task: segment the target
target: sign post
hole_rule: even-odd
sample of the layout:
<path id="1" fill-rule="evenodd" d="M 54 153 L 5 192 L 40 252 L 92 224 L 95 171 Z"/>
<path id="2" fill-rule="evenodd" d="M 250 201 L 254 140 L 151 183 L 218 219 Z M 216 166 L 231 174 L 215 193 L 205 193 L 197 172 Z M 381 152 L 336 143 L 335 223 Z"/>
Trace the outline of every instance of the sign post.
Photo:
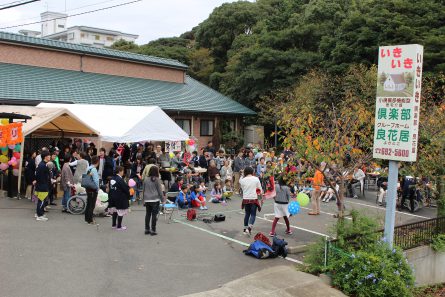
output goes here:
<path id="1" fill-rule="evenodd" d="M 398 173 L 398 162 L 414 162 L 417 158 L 417 147 L 420 109 L 423 51 L 423 46 L 412 43 L 412 45 L 385 46 L 379 48 L 379 54 L 377 88 L 374 138 L 373 157 L 390 160 L 389 167 L 386 214 L 384 235 L 391 248 L 393 243 Z"/>

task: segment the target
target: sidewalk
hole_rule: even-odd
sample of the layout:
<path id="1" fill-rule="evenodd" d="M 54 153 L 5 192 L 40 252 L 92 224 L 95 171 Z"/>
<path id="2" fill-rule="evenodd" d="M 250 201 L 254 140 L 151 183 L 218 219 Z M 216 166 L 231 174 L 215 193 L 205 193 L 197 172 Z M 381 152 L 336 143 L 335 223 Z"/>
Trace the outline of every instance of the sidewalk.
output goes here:
<path id="1" fill-rule="evenodd" d="M 325 284 L 316 276 L 298 271 L 293 266 L 277 266 L 265 269 L 252 274 L 230 282 L 217 289 L 205 292 L 183 296 L 184 297 L 233 297 L 237 296 L 250 297 L 268 297 L 275 296 L 286 297 L 290 296 L 303 297 L 345 297 L 346 295 L 337 290 L 332 288 Z"/>

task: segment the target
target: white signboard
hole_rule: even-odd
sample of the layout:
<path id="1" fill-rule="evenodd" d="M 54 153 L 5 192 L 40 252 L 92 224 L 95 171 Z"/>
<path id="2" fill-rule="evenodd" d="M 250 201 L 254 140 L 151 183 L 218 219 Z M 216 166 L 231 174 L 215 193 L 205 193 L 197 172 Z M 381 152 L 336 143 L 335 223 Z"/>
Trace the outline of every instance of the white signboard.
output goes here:
<path id="1" fill-rule="evenodd" d="M 384 46 L 379 48 L 379 54 L 376 107 L 373 154 L 374 158 L 411 162 L 416 161 L 420 109 L 423 51 L 423 46 L 415 44 L 410 45 Z"/>
<path id="2" fill-rule="evenodd" d="M 182 150 L 181 141 L 175 141 L 171 142 L 165 142 L 165 152 L 180 152 Z"/>

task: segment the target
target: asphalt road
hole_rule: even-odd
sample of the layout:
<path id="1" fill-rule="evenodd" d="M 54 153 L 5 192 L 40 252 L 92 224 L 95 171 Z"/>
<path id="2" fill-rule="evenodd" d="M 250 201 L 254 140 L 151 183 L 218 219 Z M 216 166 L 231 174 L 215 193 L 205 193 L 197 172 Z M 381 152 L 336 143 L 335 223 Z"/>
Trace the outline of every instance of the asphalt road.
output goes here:
<path id="1" fill-rule="evenodd" d="M 226 222 L 207 224 L 201 221 L 188 222 L 182 213 L 176 214 L 174 223 L 167 224 L 161 216 L 158 225 L 159 236 L 152 237 L 144 235 L 144 209 L 140 206 L 134 206 L 131 213 L 123 219 L 129 230 L 121 232 L 112 230 L 110 218 L 97 218 L 98 226 L 88 226 L 83 221 L 83 217 L 60 213 L 60 207 L 55 207 L 48 212 L 49 222 L 39 222 L 34 220 L 34 204 L 27 200 L 12 200 L 0 197 L 0 297 L 53 296 L 177 296 L 214 289 L 228 282 L 273 265 L 292 265 L 303 258 L 292 255 L 289 260 L 279 259 L 258 260 L 244 255 L 241 251 L 253 240 L 242 233 L 243 219 L 239 198 L 235 197 L 227 206 L 211 204 L 208 213 L 225 212 Z M 307 215 L 308 209 L 303 207 L 301 213 L 291 218 L 294 234 L 290 236 L 284 236 L 285 226 L 279 225 L 277 229 L 278 235 L 285 238 L 291 245 L 313 242 L 321 236 L 329 235 L 335 220 L 332 216 L 336 208 L 335 203 L 322 204 L 322 214 L 316 217 Z M 380 219 L 383 224 L 385 209 L 375 205 L 375 192 L 369 192 L 365 200 L 347 199 L 347 209 L 354 208 Z M 273 201 L 267 201 L 258 217 L 253 231 L 268 234 L 273 216 Z M 412 222 L 435 216 L 437 210 L 425 208 L 414 214 L 396 213 L 396 224 Z"/>

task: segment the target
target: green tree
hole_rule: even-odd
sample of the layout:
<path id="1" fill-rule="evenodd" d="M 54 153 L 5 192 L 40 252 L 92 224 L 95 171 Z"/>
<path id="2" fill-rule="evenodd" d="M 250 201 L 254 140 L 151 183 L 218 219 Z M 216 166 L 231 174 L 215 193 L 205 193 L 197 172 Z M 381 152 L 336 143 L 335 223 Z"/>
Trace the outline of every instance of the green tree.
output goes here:
<path id="1" fill-rule="evenodd" d="M 196 31 L 196 40 L 198 48 L 204 47 L 210 49 L 215 62 L 215 70 L 221 72 L 223 71 L 227 61 L 227 53 L 230 49 L 233 41 L 238 35 L 245 34 L 252 34 L 252 30 L 257 21 L 258 14 L 257 13 L 256 4 L 246 1 L 238 1 L 240 2 L 226 3 L 214 9 L 214 10 L 206 20 L 199 25 Z"/>

